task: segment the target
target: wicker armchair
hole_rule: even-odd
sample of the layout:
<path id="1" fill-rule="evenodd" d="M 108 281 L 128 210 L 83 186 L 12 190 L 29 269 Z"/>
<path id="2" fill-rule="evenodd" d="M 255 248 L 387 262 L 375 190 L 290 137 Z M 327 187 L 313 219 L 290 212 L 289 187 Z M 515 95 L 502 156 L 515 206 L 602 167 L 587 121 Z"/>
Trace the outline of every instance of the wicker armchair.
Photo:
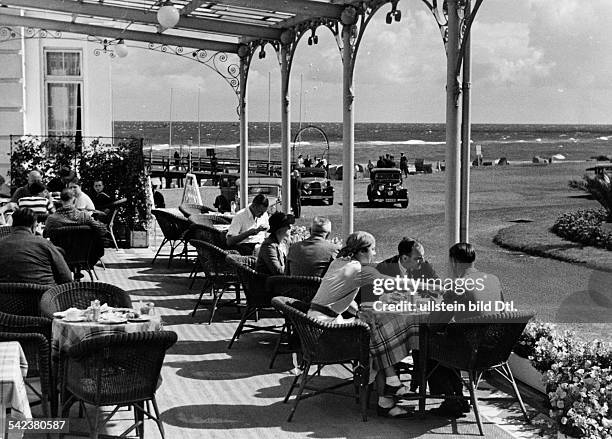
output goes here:
<path id="1" fill-rule="evenodd" d="M 216 212 L 216 210 L 212 208 L 198 204 L 184 203 L 179 206 L 179 211 L 187 218 L 193 215 L 200 215 L 205 214 L 211 212 Z"/>
<path id="2" fill-rule="evenodd" d="M 178 255 L 187 257 L 187 242 L 185 239 L 185 235 L 191 224 L 187 219 L 166 211 L 155 209 L 151 211 L 155 217 L 162 231 L 164 238 L 158 250 L 152 262 L 153 265 L 162 248 L 166 243 L 170 244 L 171 251 L 169 256 L 168 267 L 169 268 L 174 257 L 175 249 L 179 247 L 182 244 L 184 246 L 183 251 Z"/>
<path id="3" fill-rule="evenodd" d="M 0 226 L 0 239 L 7 236 L 11 234 L 12 228 L 13 227 L 9 226 L 3 225 L 4 226 Z"/>
<path id="4" fill-rule="evenodd" d="M 366 398 L 369 374 L 369 354 L 370 328 L 366 323 L 358 320 L 352 323 L 344 324 L 334 324 L 320 321 L 307 316 L 308 304 L 292 298 L 279 296 L 272 299 L 273 306 L 287 317 L 295 328 L 297 332 L 301 343 L 303 356 L 302 373 L 295 378 L 283 402 L 288 401 L 299 380 L 299 387 L 294 403 L 288 418 L 289 423 L 292 419 L 300 400 L 316 394 L 334 390 L 345 385 L 353 384 L 358 392 L 363 422 L 367 420 L 367 398 Z M 352 365 L 353 380 L 322 389 L 310 387 L 305 384 L 313 377 L 319 374 L 322 367 L 333 364 Z M 317 372 L 309 378 L 309 370 L 312 365 L 317 366 Z M 315 390 L 313 394 L 302 396 L 304 389 Z"/>
<path id="5" fill-rule="evenodd" d="M 144 433 L 144 415 L 155 421 L 164 439 L 164 431 L 155 397 L 156 388 L 166 352 L 177 340 L 176 333 L 169 331 L 146 332 L 126 333 L 95 337 L 84 341 L 70 348 L 67 352 L 62 382 L 62 417 L 68 417 L 71 406 L 78 401 L 81 409 L 87 414 L 86 403 L 95 406 L 93 418 L 93 422 L 90 426 L 92 438 L 97 438 L 99 429 L 103 427 L 120 407 L 134 405 L 135 422 L 124 434 L 130 433 L 135 427 L 140 433 L 140 437 L 147 437 Z M 99 406 L 116 406 L 114 411 L 99 424 Z M 150 400 L 155 413 L 151 413 L 148 404 Z"/>
<path id="6" fill-rule="evenodd" d="M 99 238 L 96 231 L 88 225 L 71 225 L 50 229 L 44 231 L 53 244 L 63 249 L 65 253 L 64 257 L 69 267 L 74 274 L 77 280 L 82 269 L 86 270 L 93 282 L 95 271 L 94 267 L 99 258 L 95 254 L 94 249 L 99 242 Z"/>
<path id="7" fill-rule="evenodd" d="M 51 320 L 43 317 L 17 316 L 0 312 L 0 341 L 19 341 L 28 362 L 27 378 L 40 377 L 40 392 L 33 387 L 27 380 L 26 383 L 40 399 L 44 416 L 49 417 L 57 413 L 57 400 L 51 372 L 50 347 L 51 333 Z M 51 402 L 51 411 L 48 407 Z"/>
<path id="8" fill-rule="evenodd" d="M 236 274 L 235 270 L 226 263 L 226 257 L 230 254 L 237 254 L 236 252 L 224 250 L 208 242 L 197 240 L 192 240 L 188 242 L 196 248 L 199 263 L 203 268 L 205 275 L 205 283 L 200 294 L 191 316 L 194 317 L 205 293 L 209 288 L 213 297 L 213 301 L 209 320 L 209 324 L 212 323 L 216 310 L 222 306 L 236 306 L 238 309 L 240 302 L 240 282 Z M 227 289 L 233 287 L 236 295 L 235 299 L 222 303 L 220 301 L 224 293 Z"/>
<path id="9" fill-rule="evenodd" d="M 132 308 L 132 303 L 129 294 L 120 288 L 109 284 L 98 282 L 75 282 L 55 286 L 51 288 L 42 295 L 40 306 L 41 312 L 45 317 L 53 318 L 53 312 L 63 311 L 71 307 L 75 307 L 80 309 L 84 309 L 90 306 L 92 300 L 99 299 L 101 304 L 107 303 L 108 305 L 113 307 Z"/>
<path id="10" fill-rule="evenodd" d="M 284 296 L 299 300 L 306 303 L 310 303 L 315 295 L 321 283 L 321 278 L 313 276 L 272 276 L 267 279 L 267 287 L 273 296 Z M 294 333 L 290 322 L 285 317 L 285 322 L 282 328 L 269 364 L 269 368 L 272 369 L 276 358 L 278 354 L 299 352 L 299 341 Z"/>
<path id="11" fill-rule="evenodd" d="M 460 371 L 468 371 L 467 385 L 480 434 L 484 435 L 475 392 L 483 372 L 493 370 L 499 373 L 511 383 L 524 416 L 529 423 L 529 419 L 526 410 L 507 361 L 512 350 L 533 314 L 524 312 L 504 312 L 460 320 L 447 325 L 444 332 L 430 332 L 428 339 L 427 355 L 428 359 L 436 361 L 442 366 L 452 369 L 460 376 Z"/>
<path id="12" fill-rule="evenodd" d="M 22 283 L 0 283 L 0 312 L 22 316 L 41 316 L 40 305 L 41 295 L 51 287 L 45 285 Z"/>
<path id="13" fill-rule="evenodd" d="M 254 269 L 257 260 L 251 256 L 241 256 L 232 254 L 227 256 L 226 261 L 235 271 L 239 279 L 245 294 L 247 306 L 243 312 L 240 322 L 227 348 L 230 349 L 235 341 L 241 334 L 259 331 L 267 331 L 276 333 L 280 333 L 280 327 L 276 325 L 261 326 L 246 324 L 246 320 L 254 316 L 257 321 L 259 310 L 268 309 L 272 309 L 271 300 L 272 296 L 266 287 L 266 281 L 269 276 L 258 272 Z"/>

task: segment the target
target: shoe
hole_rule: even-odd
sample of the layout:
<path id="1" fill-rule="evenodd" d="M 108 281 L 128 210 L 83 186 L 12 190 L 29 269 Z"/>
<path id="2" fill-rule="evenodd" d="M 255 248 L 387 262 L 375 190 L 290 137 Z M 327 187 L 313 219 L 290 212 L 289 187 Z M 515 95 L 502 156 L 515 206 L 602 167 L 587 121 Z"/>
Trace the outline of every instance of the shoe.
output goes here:
<path id="1" fill-rule="evenodd" d="M 408 418 L 413 416 L 413 412 L 407 411 L 403 408 L 394 405 L 388 408 L 384 408 L 377 404 L 377 415 L 381 417 L 391 418 L 398 419 Z"/>
<path id="2" fill-rule="evenodd" d="M 76 281 L 81 279 L 84 278 L 84 274 L 79 271 L 79 272 L 74 273 L 74 280 Z"/>
<path id="3" fill-rule="evenodd" d="M 385 384 L 384 389 L 384 396 L 395 396 L 399 397 L 404 396 L 411 393 L 410 389 L 404 385 L 394 386 L 390 386 L 392 385 Z"/>
<path id="4" fill-rule="evenodd" d="M 437 416 L 449 418 L 458 418 L 465 417 L 465 415 L 460 404 L 454 401 L 445 400 L 439 407 L 430 410 L 430 414 L 431 413 Z"/>
<path id="5" fill-rule="evenodd" d="M 461 410 L 464 413 L 469 413 L 471 412 L 471 408 L 470 404 L 467 399 L 461 399 L 457 402 L 459 402 Z"/>

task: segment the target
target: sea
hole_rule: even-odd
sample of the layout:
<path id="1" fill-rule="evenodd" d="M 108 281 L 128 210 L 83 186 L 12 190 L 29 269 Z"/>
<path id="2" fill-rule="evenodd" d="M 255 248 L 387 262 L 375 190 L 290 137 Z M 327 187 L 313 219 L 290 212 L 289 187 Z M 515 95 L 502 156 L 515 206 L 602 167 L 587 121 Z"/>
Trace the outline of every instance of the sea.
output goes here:
<path id="1" fill-rule="evenodd" d="M 537 156 L 544 158 L 554 157 L 559 161 L 581 161 L 612 154 L 612 125 L 555 125 L 533 124 L 472 124 L 471 154 L 474 158 L 478 144 L 484 160 L 494 161 L 503 157 L 509 161 L 530 162 Z M 239 122 L 217 122 L 165 121 L 115 121 L 115 138 L 132 136 L 144 139 L 145 153 L 160 156 L 173 155 L 177 150 L 183 157 L 191 153 L 193 158 L 206 156 L 207 150 L 214 149 L 218 157 L 237 158 L 239 141 Z M 402 151 L 410 161 L 423 158 L 427 163 L 445 159 L 445 125 L 437 123 L 355 123 L 355 162 L 364 164 L 371 160 L 375 163 L 380 155 L 391 154 L 398 161 Z M 336 122 L 292 123 L 292 150 L 294 159 L 300 154 L 326 158 L 330 164 L 340 164 L 342 160 L 342 123 Z M 281 127 L 279 122 L 250 122 L 249 127 L 249 157 L 253 159 L 269 160 L 280 160 Z"/>

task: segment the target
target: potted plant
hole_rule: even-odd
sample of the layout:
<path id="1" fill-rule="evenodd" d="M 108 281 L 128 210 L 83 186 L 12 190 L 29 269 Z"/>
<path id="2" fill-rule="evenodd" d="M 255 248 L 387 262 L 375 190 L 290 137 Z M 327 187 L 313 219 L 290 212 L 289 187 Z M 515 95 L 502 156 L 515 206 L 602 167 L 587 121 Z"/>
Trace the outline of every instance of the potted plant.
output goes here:
<path id="1" fill-rule="evenodd" d="M 544 372 L 539 370 L 532 364 L 537 344 L 540 339 L 551 339 L 554 335 L 554 325 L 537 321 L 533 321 L 527 325 L 512 353 L 508 361 L 510 367 L 515 378 L 525 384 L 545 394 L 546 392 Z"/>

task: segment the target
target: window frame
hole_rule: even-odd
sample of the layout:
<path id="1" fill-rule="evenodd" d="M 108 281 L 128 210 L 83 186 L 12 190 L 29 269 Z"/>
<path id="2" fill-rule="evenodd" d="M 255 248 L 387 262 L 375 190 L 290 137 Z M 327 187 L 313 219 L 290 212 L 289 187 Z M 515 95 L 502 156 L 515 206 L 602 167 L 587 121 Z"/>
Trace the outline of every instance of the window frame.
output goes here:
<path id="1" fill-rule="evenodd" d="M 51 132 L 49 120 L 50 115 L 49 110 L 50 106 L 49 95 L 49 85 L 54 84 L 76 84 L 80 91 L 80 104 L 77 111 L 80 111 L 81 125 L 80 134 L 83 135 L 84 121 L 84 76 L 83 72 L 84 64 L 83 50 L 80 48 L 56 47 L 45 47 L 43 50 L 42 71 L 43 69 L 43 88 L 42 92 L 43 96 L 44 113 L 44 130 L 47 136 L 73 136 L 77 134 L 76 127 L 73 132 L 59 131 Z M 52 75 L 48 74 L 48 60 L 47 58 L 49 53 L 78 54 L 79 70 L 79 75 Z"/>

